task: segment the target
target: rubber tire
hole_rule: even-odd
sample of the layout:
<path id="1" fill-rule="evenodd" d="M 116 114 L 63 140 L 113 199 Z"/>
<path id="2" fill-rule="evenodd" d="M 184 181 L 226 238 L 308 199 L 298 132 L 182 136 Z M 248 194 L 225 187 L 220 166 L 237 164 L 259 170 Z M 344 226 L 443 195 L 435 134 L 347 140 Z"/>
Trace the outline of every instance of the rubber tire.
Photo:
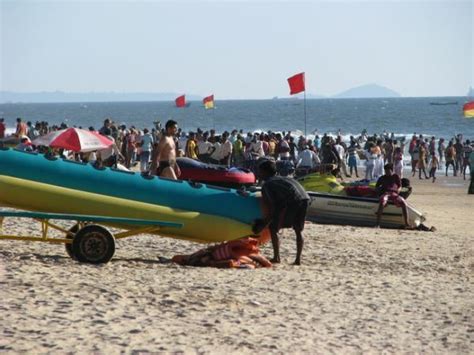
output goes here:
<path id="1" fill-rule="evenodd" d="M 68 256 L 74 260 L 76 260 L 72 247 L 72 243 L 68 244 L 69 243 L 65 243 L 65 249 Z M 69 232 L 71 232 L 75 234 L 77 233 L 79 229 L 79 225 L 75 224 L 77 225 L 75 225 L 69 229 Z M 70 235 L 67 234 L 65 238 L 68 239 L 73 239 L 74 237 Z"/>
<path id="2" fill-rule="evenodd" d="M 74 237 L 72 247 L 73 254 L 77 261 L 85 263 L 98 264 L 107 263 L 113 257 L 115 250 L 115 239 L 111 233 L 104 227 L 97 225 L 87 225 L 78 231 Z"/>

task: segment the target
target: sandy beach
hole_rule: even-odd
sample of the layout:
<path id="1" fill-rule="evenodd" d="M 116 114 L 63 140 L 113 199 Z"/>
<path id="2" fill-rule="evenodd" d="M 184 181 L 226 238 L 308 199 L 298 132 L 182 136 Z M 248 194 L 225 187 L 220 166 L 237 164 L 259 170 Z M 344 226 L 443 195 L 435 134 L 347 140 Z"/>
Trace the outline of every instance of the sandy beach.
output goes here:
<path id="1" fill-rule="evenodd" d="M 174 254 L 195 252 L 202 245 L 146 235 L 118 241 L 118 250 L 110 263 L 100 266 L 78 264 L 67 256 L 62 245 L 0 241 L 0 353 L 157 353 L 325 353 L 474 353 L 474 217 L 474 196 L 467 194 L 467 182 L 461 178 L 441 177 L 436 182 L 413 180 L 414 192 L 408 201 L 427 214 L 427 226 L 436 226 L 437 232 L 403 231 L 328 225 L 307 224 L 302 267 L 291 266 L 295 253 L 295 239 L 292 231 L 284 231 L 282 239 L 282 263 L 270 269 L 246 270 L 226 270 L 185 267 L 160 262 L 159 257 L 171 258 Z M 4 228 L 23 233 L 38 231 L 38 223 L 7 219 Z M 262 253 L 271 257 L 271 247 L 265 246 Z"/>

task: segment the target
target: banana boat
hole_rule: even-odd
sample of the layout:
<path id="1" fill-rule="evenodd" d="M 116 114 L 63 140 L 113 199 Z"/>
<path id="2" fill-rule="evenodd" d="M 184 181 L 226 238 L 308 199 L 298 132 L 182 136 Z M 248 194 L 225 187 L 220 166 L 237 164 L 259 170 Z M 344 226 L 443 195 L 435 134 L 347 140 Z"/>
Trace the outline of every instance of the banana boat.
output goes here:
<path id="1" fill-rule="evenodd" d="M 138 173 L 121 171 L 108 168 L 99 169 L 91 165 L 57 158 L 49 158 L 40 154 L 24 152 L 3 148 L 0 152 L 0 205 L 31 211 L 79 215 L 92 215 L 118 218 L 144 220 L 157 220 L 181 224 L 182 228 L 163 227 L 159 231 L 159 235 L 192 241 L 212 243 L 238 239 L 252 234 L 251 225 L 254 220 L 262 217 L 261 200 L 254 194 L 240 192 L 232 189 L 210 186 L 198 183 L 145 176 Z M 126 223 L 109 223 L 109 225 L 126 229 Z"/>

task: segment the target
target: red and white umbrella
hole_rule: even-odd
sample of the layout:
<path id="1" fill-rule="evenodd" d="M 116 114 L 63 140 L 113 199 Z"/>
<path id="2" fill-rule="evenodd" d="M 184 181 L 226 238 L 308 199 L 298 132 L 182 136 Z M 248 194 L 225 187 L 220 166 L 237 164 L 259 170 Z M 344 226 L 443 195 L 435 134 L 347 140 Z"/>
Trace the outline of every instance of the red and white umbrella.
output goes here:
<path id="1" fill-rule="evenodd" d="M 54 148 L 61 148 L 77 152 L 88 152 L 105 149 L 111 146 L 114 142 L 106 137 L 99 134 L 99 133 L 77 128 L 70 128 L 61 130 L 54 131 L 38 138 L 33 141 L 32 144 L 38 146 L 48 146 Z"/>

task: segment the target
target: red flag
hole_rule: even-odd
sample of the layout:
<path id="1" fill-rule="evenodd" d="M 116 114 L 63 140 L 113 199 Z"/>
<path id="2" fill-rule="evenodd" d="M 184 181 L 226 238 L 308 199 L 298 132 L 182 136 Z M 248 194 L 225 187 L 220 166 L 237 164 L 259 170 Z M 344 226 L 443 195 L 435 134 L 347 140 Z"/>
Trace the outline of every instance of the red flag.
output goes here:
<path id="1" fill-rule="evenodd" d="M 298 74 L 297 74 L 287 79 L 290 87 L 290 95 L 298 94 L 299 93 L 305 91 L 305 73 L 303 72 Z"/>
<path id="2" fill-rule="evenodd" d="M 183 96 L 180 96 L 175 99 L 176 107 L 181 108 L 179 107 L 184 107 L 186 106 L 185 95 L 181 95 Z"/>

